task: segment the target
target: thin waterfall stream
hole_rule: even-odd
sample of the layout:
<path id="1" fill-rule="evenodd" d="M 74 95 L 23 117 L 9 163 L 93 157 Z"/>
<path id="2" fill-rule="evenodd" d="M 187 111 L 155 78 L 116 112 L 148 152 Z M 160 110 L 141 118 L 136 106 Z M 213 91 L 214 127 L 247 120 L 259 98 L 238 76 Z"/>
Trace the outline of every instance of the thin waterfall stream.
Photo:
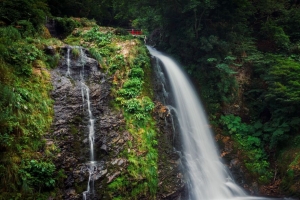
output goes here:
<path id="1" fill-rule="evenodd" d="M 81 170 L 83 171 L 87 171 L 89 175 L 86 192 L 85 190 L 83 193 L 83 198 L 84 200 L 89 199 L 89 197 L 94 195 L 94 180 L 93 176 L 94 174 L 97 170 L 97 164 L 95 160 L 94 150 L 95 128 L 95 120 L 92 113 L 92 108 L 90 98 L 90 90 L 85 80 L 85 65 L 87 58 L 86 54 L 85 53 L 81 47 L 76 46 L 74 47 L 68 47 L 67 50 L 66 61 L 67 67 L 67 71 L 65 76 L 71 78 L 69 79 L 73 79 L 71 75 L 72 74 L 71 65 L 70 53 L 73 48 L 78 49 L 80 53 L 79 57 L 77 62 L 79 62 L 81 66 L 80 73 L 79 77 L 82 100 L 82 109 L 83 113 L 86 113 L 88 118 L 88 130 L 89 152 L 89 160 L 85 165 L 85 167 Z"/>
<path id="2" fill-rule="evenodd" d="M 80 72 L 81 91 L 82 95 L 83 105 L 83 109 L 87 108 L 88 109 L 83 111 L 87 111 L 89 120 L 88 131 L 89 129 L 89 135 L 88 135 L 90 151 L 90 161 L 86 163 L 86 168 L 89 174 L 88 182 L 87 186 L 87 190 L 83 192 L 83 199 L 86 200 L 88 195 L 93 195 L 94 193 L 94 180 L 93 175 L 95 171 L 97 171 L 96 167 L 97 168 L 94 155 L 94 136 L 95 138 L 94 123 L 95 121 L 92 114 L 90 98 L 90 90 L 88 86 L 86 85 L 84 77 L 84 68 L 86 60 L 86 55 L 83 50 L 84 49 L 80 48 L 80 59 L 79 59 L 82 65 L 82 69 Z"/>
<path id="3" fill-rule="evenodd" d="M 70 76 L 71 72 L 70 74 L 70 50 L 72 49 L 68 48 L 67 49 L 67 59 L 66 57 L 67 65 L 67 71 L 66 76 Z"/>
<path id="4" fill-rule="evenodd" d="M 169 107 L 176 110 L 175 114 L 178 120 L 180 129 L 180 138 L 182 146 L 183 161 L 186 173 L 190 200 L 226 200 L 233 199 L 238 200 L 259 199 L 261 200 L 270 198 L 258 197 L 252 197 L 247 195 L 242 188 L 237 185 L 231 177 L 226 168 L 220 160 L 214 140 L 203 108 L 190 82 L 187 77 L 177 64 L 169 57 L 151 47 L 147 46 L 150 54 L 160 60 L 163 65 L 164 70 L 168 78 L 172 92 L 174 104 L 174 107 Z M 157 69 L 162 79 L 162 83 L 166 81 L 165 77 L 163 77 L 161 69 Z M 168 97 L 164 95 L 166 99 Z"/>

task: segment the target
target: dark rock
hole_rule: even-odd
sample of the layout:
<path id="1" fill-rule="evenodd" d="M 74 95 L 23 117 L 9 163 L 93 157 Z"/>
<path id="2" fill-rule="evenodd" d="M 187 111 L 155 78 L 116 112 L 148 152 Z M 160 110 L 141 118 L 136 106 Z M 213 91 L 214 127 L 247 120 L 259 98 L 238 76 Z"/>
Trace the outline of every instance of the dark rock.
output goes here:
<path id="1" fill-rule="evenodd" d="M 103 176 L 107 174 L 107 169 L 103 170 L 102 170 L 98 173 L 94 174 L 94 175 L 93 179 L 96 180 L 100 179 L 101 177 L 105 177 Z"/>
<path id="2" fill-rule="evenodd" d="M 103 144 L 100 149 L 107 153 L 108 153 L 107 148 L 108 147 L 104 144 Z"/>
<path id="3" fill-rule="evenodd" d="M 56 49 L 52 46 L 48 46 L 45 48 L 45 52 L 46 54 L 54 56 L 56 53 Z"/>
<path id="4" fill-rule="evenodd" d="M 107 176 L 108 180 L 107 183 L 108 183 L 112 182 L 115 178 L 121 174 L 119 171 L 117 172 L 116 172 L 112 175 L 111 176 Z"/>
<path id="5" fill-rule="evenodd" d="M 64 169 L 66 177 L 64 181 L 64 188 L 61 188 L 64 199 L 82 199 L 82 194 L 77 194 L 78 190 L 74 187 L 86 188 L 89 177 L 88 169 L 89 165 L 85 164 L 89 159 L 90 155 L 88 134 L 89 118 L 87 110 L 87 104 L 84 103 L 82 93 L 87 93 L 82 88 L 81 78 L 83 77 L 86 84 L 89 88 L 89 93 L 91 110 L 95 121 L 95 144 L 94 144 L 96 164 L 94 166 L 92 178 L 95 182 L 95 188 L 100 188 L 101 185 L 106 185 L 105 178 L 107 173 L 114 174 L 109 178 L 112 180 L 120 174 L 120 168 L 126 163 L 121 161 L 114 169 L 109 169 L 107 165 L 110 165 L 104 160 L 110 160 L 116 158 L 123 147 L 120 145 L 113 145 L 116 138 L 121 137 L 117 140 L 125 141 L 130 137 L 128 132 L 123 138 L 113 128 L 124 126 L 124 120 L 122 114 L 113 110 L 109 106 L 110 98 L 110 84 L 105 74 L 101 72 L 97 61 L 89 57 L 89 53 L 85 48 L 66 46 L 61 48 L 63 58 L 59 63 L 58 67 L 51 72 L 52 82 L 53 87 L 52 96 L 54 100 L 54 119 L 52 129 L 53 131 L 46 136 L 48 146 L 55 144 L 59 149 L 60 154 L 57 154 L 55 162 L 57 169 Z M 69 68 L 70 74 L 68 74 L 67 50 L 69 47 L 71 52 L 75 48 L 82 52 L 87 56 L 83 59 L 70 54 L 70 63 Z M 101 200 L 101 195 L 96 195 L 95 199 L 100 198 Z M 53 48 L 48 48 L 49 52 Z"/>
<path id="6" fill-rule="evenodd" d="M 180 156 L 178 154 L 174 149 L 180 149 L 178 133 L 176 130 L 179 130 L 171 115 L 169 109 L 163 104 L 166 103 L 166 97 L 163 93 L 165 88 L 162 87 L 162 84 L 159 80 L 158 76 L 160 76 L 159 72 L 153 72 L 153 81 L 155 97 L 155 101 L 154 116 L 159 134 L 158 137 L 158 160 L 158 177 L 159 181 L 158 186 L 157 199 L 179 200 L 180 199 L 189 199 L 187 192 L 187 188 L 185 183 L 180 160 Z M 123 138 L 127 138 L 124 135 Z"/>

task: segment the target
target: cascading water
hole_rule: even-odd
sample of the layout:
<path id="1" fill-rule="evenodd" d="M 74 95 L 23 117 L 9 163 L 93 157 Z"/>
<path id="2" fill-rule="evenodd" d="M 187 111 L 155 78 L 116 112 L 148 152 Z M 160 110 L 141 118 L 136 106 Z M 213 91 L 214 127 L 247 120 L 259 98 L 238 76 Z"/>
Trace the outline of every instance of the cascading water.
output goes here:
<path id="1" fill-rule="evenodd" d="M 67 64 L 67 69 L 66 76 L 70 76 L 71 72 L 70 74 L 70 50 L 72 49 L 68 48 L 67 49 L 67 60 L 66 58 Z"/>
<path id="2" fill-rule="evenodd" d="M 231 178 L 225 167 L 220 160 L 217 151 L 205 114 L 198 98 L 192 86 L 178 65 L 170 58 L 152 48 L 147 45 L 150 54 L 159 59 L 163 63 L 165 71 L 168 77 L 174 100 L 176 112 L 180 128 L 183 156 L 183 162 L 186 168 L 189 191 L 189 199 L 194 200 L 226 200 L 233 199 L 237 200 L 246 199 L 267 199 L 260 197 L 253 197 L 247 196 L 245 192 L 238 186 L 234 182 Z"/>
<path id="3" fill-rule="evenodd" d="M 80 55 L 79 59 L 82 65 L 82 68 L 80 72 L 81 93 L 82 94 L 83 108 L 84 111 L 87 111 L 88 115 L 89 123 L 88 128 L 89 132 L 88 139 L 89 137 L 90 157 L 90 161 L 86 163 L 86 169 L 89 173 L 89 177 L 87 186 L 87 190 L 83 192 L 83 199 L 86 200 L 88 195 L 93 195 L 94 193 L 94 182 L 93 175 L 96 170 L 97 172 L 97 168 L 94 156 L 94 132 L 95 134 L 94 127 L 94 123 L 95 121 L 92 114 L 90 98 L 90 90 L 88 86 L 86 85 L 85 80 L 84 68 L 86 60 L 86 55 L 83 50 L 84 49 L 80 48 Z M 87 108 L 86 110 L 84 109 Z"/>
<path id="4" fill-rule="evenodd" d="M 101 189 L 107 173 L 107 169 L 105 157 L 107 151 L 105 144 L 109 145 L 112 139 L 117 137 L 118 135 L 105 140 L 110 131 L 112 124 L 116 126 L 121 123 L 118 116 L 114 116 L 114 112 L 109 109 L 109 99 L 110 84 L 106 79 L 105 74 L 101 72 L 98 61 L 90 57 L 89 51 L 83 47 L 67 45 L 61 48 L 64 57 L 60 60 L 59 64 L 55 69 L 51 70 L 51 80 L 53 87 L 52 95 L 54 102 L 53 109 L 54 109 L 53 132 L 46 137 L 51 138 L 60 149 L 60 153 L 57 157 L 58 168 L 65 169 L 66 178 L 64 184 L 61 188 L 63 192 L 63 199 L 78 199 L 79 196 L 85 199 L 101 199 L 104 193 Z M 109 117 L 110 121 L 106 122 Z M 77 188 L 82 188 L 83 186 L 84 190 Z"/>

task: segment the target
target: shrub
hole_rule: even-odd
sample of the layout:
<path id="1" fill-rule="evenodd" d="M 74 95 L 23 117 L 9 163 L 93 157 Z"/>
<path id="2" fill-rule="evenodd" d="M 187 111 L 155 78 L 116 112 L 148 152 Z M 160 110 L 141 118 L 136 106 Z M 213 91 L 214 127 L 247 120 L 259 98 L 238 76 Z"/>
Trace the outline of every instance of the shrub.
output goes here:
<path id="1" fill-rule="evenodd" d="M 133 113 L 137 112 L 141 110 L 142 110 L 142 105 L 141 105 L 139 100 L 135 98 L 125 101 L 125 104 L 124 102 L 123 106 L 126 112 Z"/>
<path id="2" fill-rule="evenodd" d="M 100 64 L 102 61 L 102 57 L 99 51 L 95 48 L 90 48 L 89 51 L 93 58 L 95 58 Z"/>
<path id="3" fill-rule="evenodd" d="M 23 75 L 30 76 L 32 72 L 32 68 L 31 65 L 34 60 L 43 58 L 43 52 L 37 48 L 32 44 L 20 43 L 13 43 L 12 45 L 7 48 L 7 52 L 5 52 L 4 59 L 5 57 L 5 61 L 13 65 L 17 71 L 18 74 Z"/>
<path id="4" fill-rule="evenodd" d="M 18 27 L 20 27 L 19 29 L 23 37 L 28 37 L 32 36 L 31 37 L 35 34 L 36 30 L 31 22 L 26 20 L 21 20 L 17 22 Z"/>
<path id="5" fill-rule="evenodd" d="M 95 43 L 98 47 L 102 47 L 110 43 L 111 42 L 112 34 L 110 33 L 104 33 L 100 32 L 98 27 L 96 26 L 87 32 L 83 34 L 83 37 L 85 40 L 86 41 Z"/>
<path id="6" fill-rule="evenodd" d="M 144 72 L 143 69 L 139 68 L 132 68 L 129 74 L 129 77 L 134 78 L 141 78 L 141 80 L 144 76 Z"/>
<path id="7" fill-rule="evenodd" d="M 55 169 L 55 165 L 51 163 L 41 161 L 33 160 L 26 160 L 21 164 L 23 165 L 19 170 L 19 174 L 22 180 L 22 185 L 23 189 L 26 188 L 30 190 L 31 188 L 36 187 L 34 188 L 39 188 L 39 192 L 42 189 L 53 188 L 55 185 L 55 180 L 53 177 Z"/>
<path id="8" fill-rule="evenodd" d="M 7 26 L 9 27 L 1 27 L 0 30 L 0 35 L 1 43 L 4 42 L 8 44 L 11 42 L 14 42 L 20 39 L 21 39 L 21 35 L 19 31 L 15 28 L 11 26 Z"/>
<path id="9" fill-rule="evenodd" d="M 257 177 L 260 183 L 266 183 L 271 180 L 272 174 L 269 170 L 269 164 L 267 160 L 267 155 L 264 149 L 263 143 L 261 138 L 255 136 L 255 135 L 259 136 L 262 134 L 257 134 L 262 127 L 258 122 L 253 125 L 249 125 L 242 122 L 240 117 L 229 114 L 231 115 L 221 116 L 220 120 L 221 124 L 225 125 L 224 129 L 229 132 L 234 140 L 247 158 L 248 159 L 244 159 L 244 163 L 247 169 L 251 172 L 253 176 Z"/>
<path id="10" fill-rule="evenodd" d="M 116 35 L 120 35 L 124 36 L 129 35 L 128 31 L 124 30 L 126 29 L 120 28 L 116 28 L 115 33 Z"/>
<path id="11" fill-rule="evenodd" d="M 141 91 L 143 82 L 139 79 L 137 78 L 133 78 L 128 80 L 124 83 L 122 90 L 121 88 L 118 92 L 119 95 L 125 98 L 131 98 L 135 97 L 139 95 Z"/>
<path id="12" fill-rule="evenodd" d="M 80 27 L 80 23 L 71 18 L 66 18 L 56 17 L 55 19 L 54 17 L 55 24 L 57 29 L 59 33 L 60 34 L 64 37 L 72 33 L 72 31 L 76 28 Z"/>

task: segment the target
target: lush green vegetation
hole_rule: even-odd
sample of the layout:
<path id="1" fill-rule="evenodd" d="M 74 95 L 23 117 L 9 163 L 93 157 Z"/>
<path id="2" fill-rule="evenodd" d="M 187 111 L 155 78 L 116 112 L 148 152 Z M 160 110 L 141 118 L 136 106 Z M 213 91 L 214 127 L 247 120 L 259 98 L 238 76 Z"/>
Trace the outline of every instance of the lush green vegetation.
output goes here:
<path id="1" fill-rule="evenodd" d="M 26 37 L 22 37 L 27 30 L 20 31 L 12 26 L 0 27 L 1 48 L 0 59 L 0 71 L 1 75 L 0 82 L 0 142 L 0 172 L 1 192 L 0 199 L 26 199 L 34 196 L 43 199 L 52 194 L 48 193 L 53 190 L 57 183 L 59 178 L 54 165 L 52 162 L 52 157 L 55 150 L 53 146 L 49 149 L 44 143 L 43 136 L 49 129 L 52 122 L 52 101 L 49 95 L 51 86 L 49 70 L 54 61 L 44 54 L 43 47 L 47 42 L 54 42 L 43 38 Z"/>
<path id="2" fill-rule="evenodd" d="M 241 152 L 245 167 L 252 173 L 253 178 L 265 184 L 276 179 L 282 179 L 282 189 L 299 196 L 300 187 L 290 182 L 299 183 L 299 128 L 300 42 L 300 1 L 284 0 L 231 0 L 227 1 L 215 0 L 172 0 L 168 1 L 150 0 L 75 1 L 57 0 L 3 0 L 0 6 L 0 72 L 1 108 L 0 125 L 1 129 L 0 140 L 1 157 L 0 167 L 1 181 L 6 183 L 0 194 L 5 195 L 12 192 L 21 197 L 26 194 L 41 191 L 46 191 L 54 185 L 50 177 L 53 170 L 47 156 L 35 163 L 41 157 L 34 151 L 43 151 L 44 147 L 41 137 L 51 123 L 51 101 L 47 95 L 50 87 L 46 70 L 39 70 L 56 65 L 60 55 L 50 56 L 44 54 L 43 47 L 57 41 L 41 38 L 40 35 L 46 36 L 43 24 L 47 16 L 53 15 L 62 36 L 68 36 L 64 42 L 73 45 L 81 45 L 89 49 L 92 56 L 100 62 L 102 68 L 114 77 L 113 95 L 116 99 L 114 105 L 125 112 L 127 127 L 134 136 L 134 141 L 127 145 L 138 148 L 138 152 L 124 152 L 130 159 L 129 172 L 123 174 L 109 186 L 112 197 L 118 198 L 117 190 L 122 190 L 126 196 L 121 198 L 141 197 L 145 193 L 155 194 L 156 177 L 149 175 L 154 173 L 157 156 L 155 150 L 155 141 L 149 144 L 149 140 L 155 138 L 154 124 L 149 113 L 153 107 L 151 99 L 152 94 L 149 90 L 149 62 L 144 49 L 132 47 L 129 40 L 133 38 L 122 29 L 101 28 L 95 24 L 142 28 L 145 33 L 149 33 L 148 41 L 176 57 L 199 86 L 199 90 L 207 108 L 214 125 L 222 128 L 224 134 L 230 135 Z M 127 45 L 130 50 L 127 57 L 120 52 L 120 43 Z M 34 170 L 43 166 L 49 173 L 44 175 L 36 174 Z M 33 185 L 34 181 L 38 182 L 42 178 L 49 180 L 43 185 Z M 27 180 L 28 189 L 21 192 L 23 179 Z M 145 142 L 139 148 L 136 141 Z M 10 166 L 11 171 L 6 173 L 6 166 Z M 84 26 L 94 26 L 90 29 L 81 28 Z M 94 18 L 93 22 L 85 18 Z M 64 16 L 81 18 L 67 18 Z"/>
<path id="3" fill-rule="evenodd" d="M 20 29 L 23 36 L 38 35 L 42 29 L 42 26 L 46 19 L 46 16 L 50 14 L 45 0 L 16 0 L 12 1 L 8 0 L 2 0 L 0 7 L 0 14 L 1 12 L 0 19 L 1 25 L 12 25 Z"/>
<path id="4" fill-rule="evenodd" d="M 158 156 L 156 147 L 157 143 L 156 137 L 155 122 L 151 115 L 151 111 L 154 109 L 154 104 L 148 96 L 151 95 L 151 88 L 143 88 L 144 73 L 150 68 L 150 61 L 145 47 L 137 47 L 131 49 L 132 57 L 128 58 L 129 66 L 122 74 L 115 75 L 114 83 L 116 91 L 116 105 L 120 106 L 124 109 L 127 128 L 132 135 L 134 139 L 128 142 L 129 148 L 135 150 L 128 152 L 124 152 L 127 156 L 129 161 L 128 172 L 124 174 L 110 185 L 108 187 L 114 191 L 122 189 L 125 191 L 125 196 L 119 196 L 120 199 L 137 199 L 148 194 L 154 199 L 156 194 L 158 182 L 157 175 L 157 162 Z M 129 180 L 129 182 L 123 181 L 121 179 Z M 149 76 L 151 74 L 145 74 Z"/>
<path id="5" fill-rule="evenodd" d="M 244 150 L 244 157 L 243 157 L 246 168 L 254 175 L 256 180 L 257 180 L 261 183 L 267 183 L 272 178 L 272 174 L 269 169 L 270 165 L 267 161 L 267 153 L 263 150 L 266 142 L 260 137 L 262 134 L 262 123 L 248 124 L 242 122 L 240 116 L 228 115 L 222 115 L 220 118 L 220 124 L 224 125 L 224 129 L 236 142 L 236 148 Z"/>
<path id="6" fill-rule="evenodd" d="M 133 139 L 128 142 L 127 146 L 121 154 L 124 157 L 128 159 L 129 164 L 126 171 L 121 173 L 118 177 L 108 184 L 107 192 L 111 199 L 138 199 L 143 196 L 147 196 L 154 199 L 156 194 L 158 181 L 157 178 L 157 158 L 158 160 L 155 122 L 151 115 L 154 108 L 154 104 L 151 99 L 152 95 L 152 89 L 144 85 L 150 86 L 150 79 L 144 76 L 151 77 L 150 60 L 147 51 L 140 41 L 127 34 L 121 36 L 119 30 L 94 26 L 89 28 L 78 29 L 64 41 L 75 46 L 80 44 L 89 49 L 92 56 L 100 62 L 101 68 L 109 73 L 113 78 L 113 83 L 112 94 L 115 99 L 113 103 L 115 109 L 122 110 L 126 121 L 126 128 L 130 133 Z M 121 46 L 128 46 L 123 49 L 128 53 L 121 53 Z"/>
<path id="7" fill-rule="evenodd" d="M 222 127 L 225 134 L 229 134 L 243 154 L 244 165 L 253 174 L 253 180 L 259 179 L 261 183 L 268 183 L 278 178 L 300 182 L 296 177 L 297 172 L 297 156 L 285 160 L 285 169 L 288 173 L 281 168 L 279 175 L 275 166 L 280 163 L 283 155 L 296 151 L 296 147 L 291 146 L 289 142 L 297 138 L 299 134 L 299 88 L 300 79 L 298 74 L 299 64 L 299 49 L 300 39 L 299 35 L 300 5 L 298 1 L 284 0 L 280 1 L 270 0 L 266 1 L 246 0 L 238 1 L 234 0 L 226 1 L 213 0 L 177 1 L 166 2 L 145 0 L 141 1 L 131 1 L 127 4 L 118 4 L 118 10 L 129 10 L 120 15 L 127 17 L 136 16 L 132 22 L 134 26 L 153 31 L 149 38 L 149 42 L 177 57 L 181 61 L 188 72 L 200 86 L 200 92 L 212 119 L 216 125 Z M 299 190 L 295 183 L 293 191 Z M 290 173 L 291 169 L 295 173 Z"/>

